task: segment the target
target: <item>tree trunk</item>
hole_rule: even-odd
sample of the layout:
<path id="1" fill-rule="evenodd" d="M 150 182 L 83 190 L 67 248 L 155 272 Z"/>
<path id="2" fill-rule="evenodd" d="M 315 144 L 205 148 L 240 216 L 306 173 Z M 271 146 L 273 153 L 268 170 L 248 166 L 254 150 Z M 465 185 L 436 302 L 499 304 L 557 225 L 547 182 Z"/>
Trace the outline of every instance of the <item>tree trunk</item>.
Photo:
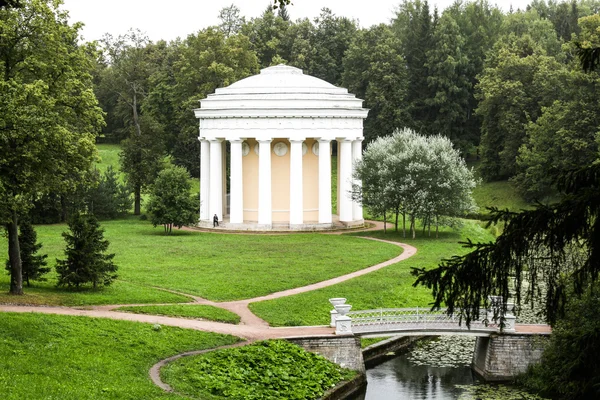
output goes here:
<path id="1" fill-rule="evenodd" d="M 396 209 L 395 212 L 395 232 L 398 232 L 398 227 L 399 213 L 399 209 Z"/>
<path id="2" fill-rule="evenodd" d="M 414 215 L 412 216 L 411 217 L 411 224 L 410 228 L 412 233 L 412 239 L 415 239 L 416 237 L 416 224 Z"/>
<path id="3" fill-rule="evenodd" d="M 133 113 L 133 117 L 137 135 L 141 137 L 141 130 L 137 108 L 137 88 L 134 84 L 133 93 L 133 103 L 132 107 Z"/>
<path id="4" fill-rule="evenodd" d="M 436 239 L 440 237 L 438 235 L 439 233 L 439 220 L 436 216 Z"/>
<path id="5" fill-rule="evenodd" d="M 403 221 L 403 237 L 406 238 L 406 213 L 404 212 L 402 213 Z"/>
<path id="6" fill-rule="evenodd" d="M 18 219 L 16 210 L 13 210 L 11 221 L 7 224 L 7 228 L 9 245 L 9 257 L 11 277 L 10 288 L 9 294 L 13 295 L 23 295 L 22 264 L 21 266 L 20 250 L 18 236 Z"/>
<path id="7" fill-rule="evenodd" d="M 134 191 L 134 215 L 140 215 L 141 213 L 141 185 L 136 185 Z"/>
<path id="8" fill-rule="evenodd" d="M 387 225 L 386 222 L 386 213 L 384 210 L 383 214 L 384 230 L 384 234 L 387 233 L 386 226 Z"/>

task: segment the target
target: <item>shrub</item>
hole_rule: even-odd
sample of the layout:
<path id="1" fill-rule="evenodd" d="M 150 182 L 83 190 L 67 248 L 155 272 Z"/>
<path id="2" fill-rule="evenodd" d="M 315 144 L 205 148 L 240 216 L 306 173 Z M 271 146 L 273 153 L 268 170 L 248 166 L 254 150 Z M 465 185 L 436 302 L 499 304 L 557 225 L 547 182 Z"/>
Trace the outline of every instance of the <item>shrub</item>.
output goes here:
<path id="1" fill-rule="evenodd" d="M 98 221 L 93 215 L 81 214 L 76 214 L 69 223 L 70 232 L 64 232 L 63 236 L 67 243 L 65 252 L 66 260 L 57 260 L 56 269 L 58 276 L 57 286 L 77 287 L 91 282 L 94 288 L 110 285 L 116 277 L 117 266 L 113 262 L 114 254 L 105 254 L 110 243 L 103 238 L 104 230 L 100 228 Z"/>

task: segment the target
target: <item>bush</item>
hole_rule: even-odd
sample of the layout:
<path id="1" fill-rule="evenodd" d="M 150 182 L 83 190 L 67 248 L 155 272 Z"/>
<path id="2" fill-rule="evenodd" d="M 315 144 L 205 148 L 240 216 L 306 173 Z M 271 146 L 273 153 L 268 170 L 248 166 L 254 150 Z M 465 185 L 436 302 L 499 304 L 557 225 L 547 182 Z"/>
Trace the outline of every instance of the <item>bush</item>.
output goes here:
<path id="1" fill-rule="evenodd" d="M 70 232 L 64 232 L 63 236 L 67 244 L 65 252 L 66 260 L 57 260 L 56 269 L 58 276 L 57 286 L 79 287 L 90 282 L 94 288 L 110 285 L 117 277 L 116 272 L 118 268 L 113 262 L 114 254 L 105 254 L 110 243 L 103 238 L 104 230 L 100 228 L 98 221 L 93 215 L 81 214 L 76 214 L 69 223 Z"/>
<path id="2" fill-rule="evenodd" d="M 567 306 L 565 317 L 557 321 L 553 329 L 548 345 L 545 349 L 542 358 L 541 363 L 531 368 L 521 381 L 528 389 L 548 397 L 573 400 L 578 399 L 600 399 L 600 313 L 600 284 L 596 284 L 594 288 L 581 298 L 577 299 L 573 296 Z"/>
<path id="3" fill-rule="evenodd" d="M 197 221 L 199 212 L 199 203 L 197 195 L 190 195 L 190 189 L 189 174 L 185 168 L 176 166 L 170 166 L 160 172 L 151 189 L 150 196 L 147 206 L 147 210 L 151 216 L 151 221 L 155 227 L 162 223 L 167 234 L 171 232 L 173 226 L 181 227 L 185 225 L 191 224 Z"/>

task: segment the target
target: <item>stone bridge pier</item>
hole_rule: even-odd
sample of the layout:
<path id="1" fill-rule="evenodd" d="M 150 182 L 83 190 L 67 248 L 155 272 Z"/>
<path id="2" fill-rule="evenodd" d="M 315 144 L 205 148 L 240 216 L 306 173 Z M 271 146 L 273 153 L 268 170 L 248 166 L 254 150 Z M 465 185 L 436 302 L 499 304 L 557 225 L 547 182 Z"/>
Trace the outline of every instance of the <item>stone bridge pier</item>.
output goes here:
<path id="1" fill-rule="evenodd" d="M 505 333 L 492 335 L 488 337 L 477 337 L 474 354 L 472 362 L 472 369 L 477 374 L 485 381 L 496 382 L 512 380 L 518 375 L 525 372 L 529 366 L 540 361 L 546 340 L 547 335 L 537 334 L 533 333 L 529 334 L 517 333 Z"/>

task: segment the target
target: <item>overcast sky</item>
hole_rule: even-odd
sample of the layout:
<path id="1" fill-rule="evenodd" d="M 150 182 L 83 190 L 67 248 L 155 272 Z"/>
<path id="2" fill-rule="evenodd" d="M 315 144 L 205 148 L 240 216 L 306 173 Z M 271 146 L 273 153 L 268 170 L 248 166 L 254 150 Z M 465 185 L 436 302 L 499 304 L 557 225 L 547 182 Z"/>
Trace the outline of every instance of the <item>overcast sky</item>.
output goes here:
<path id="1" fill-rule="evenodd" d="M 154 41 L 161 39 L 170 40 L 180 37 L 184 38 L 188 35 L 206 27 L 218 24 L 218 13 L 220 9 L 233 3 L 237 5 L 243 15 L 248 19 L 259 16 L 272 1 L 267 0 L 113 0 L 93 1 L 89 0 L 64 0 L 63 8 L 69 11 L 72 22 L 80 21 L 85 24 L 82 33 L 86 41 L 100 39 L 106 31 L 118 36 L 132 27 L 141 29 Z M 320 9 L 326 6 L 337 15 L 357 19 L 362 27 L 368 27 L 374 24 L 389 22 L 400 0 L 292 0 L 293 4 L 287 8 L 292 20 L 306 17 L 312 19 L 319 15 Z M 489 0 L 507 11 L 512 3 L 514 9 L 526 7 L 530 0 Z M 441 11 L 454 0 L 429 0 L 431 10 L 435 4 Z"/>

